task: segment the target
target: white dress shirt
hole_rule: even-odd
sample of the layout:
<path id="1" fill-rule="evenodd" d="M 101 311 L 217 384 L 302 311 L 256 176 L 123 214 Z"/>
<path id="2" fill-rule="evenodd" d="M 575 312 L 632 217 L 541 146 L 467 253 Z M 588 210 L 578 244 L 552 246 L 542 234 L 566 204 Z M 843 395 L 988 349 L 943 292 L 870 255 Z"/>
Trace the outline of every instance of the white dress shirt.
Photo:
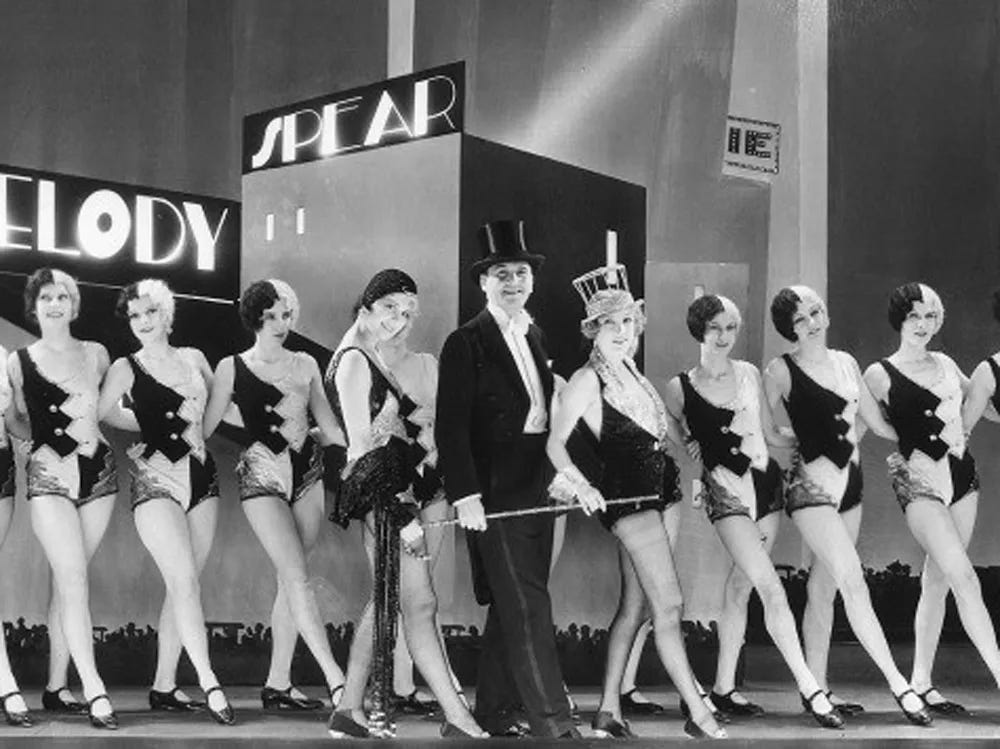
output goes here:
<path id="1" fill-rule="evenodd" d="M 546 431 L 548 416 L 544 392 L 535 361 L 526 338 L 527 331 L 531 321 L 530 317 L 523 309 L 512 318 L 503 309 L 489 304 L 487 308 L 499 327 L 504 341 L 510 351 L 529 397 L 530 405 L 523 429 L 524 434 L 540 434 Z"/>

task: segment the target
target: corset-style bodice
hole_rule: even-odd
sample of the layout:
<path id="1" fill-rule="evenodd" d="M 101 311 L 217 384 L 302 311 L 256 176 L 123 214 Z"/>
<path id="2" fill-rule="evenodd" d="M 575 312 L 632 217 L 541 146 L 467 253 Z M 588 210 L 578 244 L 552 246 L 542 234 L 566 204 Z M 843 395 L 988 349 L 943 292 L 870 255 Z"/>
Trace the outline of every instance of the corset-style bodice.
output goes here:
<path id="1" fill-rule="evenodd" d="M 798 441 L 798 448 L 804 462 L 809 463 L 820 457 L 826 457 L 841 470 L 850 462 L 856 451 L 856 433 L 854 428 L 860 392 L 857 381 L 836 352 L 831 352 L 836 380 L 834 389 L 830 389 L 818 383 L 802 370 L 789 354 L 782 355 L 790 374 L 791 384 L 789 394 L 783 403 Z"/>
<path id="2" fill-rule="evenodd" d="M 296 352 L 286 373 L 275 382 L 267 382 L 252 372 L 241 355 L 234 356 L 234 377 L 233 400 L 239 408 L 246 429 L 251 441 L 258 442 L 277 454 L 289 447 L 299 452 L 309 433 L 308 408 L 310 387 L 308 369 L 305 365 L 306 354 Z"/>
<path id="3" fill-rule="evenodd" d="M 202 460 L 205 455 L 205 445 L 202 430 L 202 423 L 207 397 L 207 389 L 204 379 L 194 365 L 181 352 L 177 352 L 183 363 L 184 375 L 180 382 L 172 386 L 164 384 L 147 371 L 136 355 L 129 356 L 128 361 L 132 368 L 134 379 L 130 392 L 133 412 L 138 420 L 144 445 L 142 457 L 148 459 L 157 451 L 175 463 L 190 453 Z"/>
<path id="4" fill-rule="evenodd" d="M 934 354 L 940 376 L 928 387 L 924 387 L 904 374 L 886 359 L 879 361 L 891 380 L 887 395 L 886 412 L 889 420 L 898 434 L 900 452 L 908 461 L 914 450 L 918 449 L 933 460 L 940 460 L 950 450 L 957 455 L 964 454 L 966 441 L 962 428 L 961 414 L 962 396 L 961 383 L 956 373 Z"/>

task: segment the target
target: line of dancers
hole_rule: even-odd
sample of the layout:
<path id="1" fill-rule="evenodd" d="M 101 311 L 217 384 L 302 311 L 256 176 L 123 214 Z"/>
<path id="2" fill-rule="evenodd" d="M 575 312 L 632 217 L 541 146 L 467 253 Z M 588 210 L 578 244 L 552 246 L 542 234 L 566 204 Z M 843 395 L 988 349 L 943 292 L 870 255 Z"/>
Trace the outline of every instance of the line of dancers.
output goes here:
<path id="1" fill-rule="evenodd" d="M 818 293 L 802 285 L 782 289 L 771 302 L 771 320 L 792 348 L 763 369 L 730 357 L 743 320 L 732 300 L 708 293 L 689 305 L 686 325 L 700 348 L 699 364 L 666 382 L 663 398 L 632 360 L 647 320 L 620 264 L 597 268 L 572 281 L 584 305 L 580 331 L 591 347 L 589 359 L 565 382 L 553 374 L 541 330 L 524 310 L 545 257 L 528 249 L 523 221 L 496 221 L 481 227 L 482 257 L 466 269 L 485 295 L 483 311 L 448 336 L 439 359 L 409 350 L 407 339 L 419 309 L 417 284 L 405 271 L 387 268 L 371 277 L 325 374 L 312 357 L 284 346 L 300 310 L 295 291 L 279 279 L 254 282 L 239 298 L 240 319 L 256 338 L 248 350 L 223 358 L 213 372 L 201 351 L 169 343 L 175 299 L 162 280 L 142 280 L 122 290 L 117 310 L 136 338 L 138 350 L 111 363 L 103 345 L 74 338 L 69 327 L 81 310 L 74 278 L 51 267 L 35 271 L 24 288 L 25 313 L 41 332 L 37 341 L 9 355 L 0 393 L 7 428 L 0 457 L 0 540 L 7 534 L 13 509 L 14 450 L 24 451 L 31 524 L 51 567 L 50 662 L 44 709 L 86 715 L 96 728 L 116 729 L 118 720 L 94 659 L 86 568 L 108 526 L 122 471 L 100 430 L 100 422 L 140 434 L 128 453 L 135 525 L 167 588 L 159 622 L 157 664 L 149 699 L 151 709 L 206 712 L 222 725 L 237 719 L 211 666 L 198 581 L 214 536 L 220 498 L 216 466 L 204 443 L 224 420 L 242 428 L 245 442 L 236 469 L 241 507 L 276 571 L 271 664 L 260 698 L 265 708 L 315 710 L 328 703 L 308 698 L 290 682 L 291 658 L 299 634 L 321 668 L 332 708 L 327 730 L 335 738 L 392 735 L 391 721 L 371 724 L 365 708 L 373 662 L 377 673 L 394 657 L 380 648 L 378 609 L 370 600 L 357 624 L 345 674 L 333 657 L 308 578 L 306 560 L 323 524 L 323 459 L 347 450 L 331 518 L 344 525 L 358 520 L 375 577 L 391 574 L 390 609 L 398 606 L 405 638 L 398 644 L 421 672 L 441 711 L 443 737 L 580 737 L 558 662 L 548 585 L 557 515 L 537 508 L 580 509 L 598 519 L 620 542 L 621 598 L 610 629 L 604 685 L 592 728 L 599 737 L 633 737 L 626 714 L 663 711 L 634 691 L 634 668 L 647 630 L 682 700 L 686 734 L 725 739 L 727 716 L 765 713 L 735 688 L 750 590 L 760 594 L 768 631 L 790 670 L 805 710 L 822 728 L 839 729 L 864 708 L 832 692 L 826 677 L 834 599 L 839 590 L 854 634 L 879 669 L 905 718 L 920 727 L 965 710 L 934 687 L 931 674 L 950 589 L 970 639 L 1000 686 L 1000 649 L 966 550 L 976 519 L 979 483 L 966 440 L 982 416 L 1000 421 L 1000 353 L 985 359 L 968 379 L 948 356 L 927 347 L 944 322 L 943 302 L 928 286 L 911 282 L 892 291 L 887 322 L 900 334 L 897 350 L 862 373 L 851 354 L 827 348 L 828 312 Z M 898 445 L 888 469 L 907 527 L 926 553 L 915 623 L 915 655 L 909 680 L 898 670 L 872 606 L 855 546 L 861 519 L 862 483 L 858 443 L 868 430 Z M 680 625 L 683 601 L 672 554 L 678 540 L 679 470 L 671 453 L 701 462 L 703 505 L 733 563 L 725 585 L 715 682 L 707 693 L 695 679 L 685 653 Z M 474 707 L 467 702 L 444 649 L 430 573 L 450 506 L 466 532 L 475 596 L 487 609 Z M 801 639 L 770 555 L 783 509 L 813 553 Z M 9 725 L 31 726 L 32 719 L 0 647 L 0 707 Z M 205 700 L 196 702 L 176 686 L 176 671 L 182 648 L 190 656 Z M 71 658 L 82 681 L 83 703 L 66 686 Z M 792 466 L 783 472 L 768 448 L 792 448 Z"/>

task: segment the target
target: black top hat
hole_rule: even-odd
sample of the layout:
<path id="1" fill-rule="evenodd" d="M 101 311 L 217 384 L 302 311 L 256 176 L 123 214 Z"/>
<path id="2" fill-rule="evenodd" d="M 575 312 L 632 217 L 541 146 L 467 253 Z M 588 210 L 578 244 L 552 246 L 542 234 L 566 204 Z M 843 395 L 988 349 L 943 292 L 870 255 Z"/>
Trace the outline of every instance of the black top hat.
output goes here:
<path id="1" fill-rule="evenodd" d="M 526 245 L 523 220 L 499 220 L 486 223 L 479 229 L 477 234 L 484 256 L 469 267 L 470 276 L 475 280 L 490 267 L 497 264 L 512 262 L 527 262 L 535 272 L 544 260 L 544 256 L 530 253 Z"/>

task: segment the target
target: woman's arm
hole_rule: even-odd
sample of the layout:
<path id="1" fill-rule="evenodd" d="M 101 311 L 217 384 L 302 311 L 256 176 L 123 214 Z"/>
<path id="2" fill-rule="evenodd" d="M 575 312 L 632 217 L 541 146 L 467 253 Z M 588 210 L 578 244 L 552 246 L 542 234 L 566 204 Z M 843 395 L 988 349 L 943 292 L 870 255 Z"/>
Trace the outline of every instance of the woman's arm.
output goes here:
<path id="1" fill-rule="evenodd" d="M 863 377 L 855 359 L 847 353 L 843 353 L 858 383 L 859 395 L 859 408 L 858 413 L 868 427 L 877 435 L 891 441 L 898 441 L 898 436 L 895 430 L 887 420 L 883 405 L 888 392 L 888 376 L 882 366 L 876 363 L 869 366 Z M 859 431 L 859 441 L 863 432 Z"/>
<path id="2" fill-rule="evenodd" d="M 667 412 L 667 438 L 694 461 L 700 461 L 700 446 L 697 441 L 693 439 L 687 427 L 684 411 L 684 394 L 682 385 L 679 377 L 676 376 L 667 382 L 665 390 L 664 404 Z"/>
<path id="3" fill-rule="evenodd" d="M 782 448 L 794 448 L 797 443 L 794 433 L 789 430 L 779 429 L 775 423 L 771 405 L 766 395 L 762 377 L 757 367 L 750 363 L 745 363 L 756 385 L 759 398 L 760 425 L 762 434 L 767 444 L 773 447 Z"/>
<path id="4" fill-rule="evenodd" d="M 18 439 L 25 441 L 30 440 L 30 427 L 23 390 L 23 379 L 19 360 L 16 352 L 11 352 L 7 358 L 6 363 L 9 384 L 11 388 L 11 403 L 5 414 L 5 419 L 8 432 Z"/>
<path id="5" fill-rule="evenodd" d="M 965 433 L 970 433 L 983 415 L 991 399 L 995 393 L 997 385 L 990 366 L 987 362 L 983 361 L 975 369 L 970 380 L 969 388 L 966 393 L 962 408 L 962 420 Z"/>
<path id="6" fill-rule="evenodd" d="M 565 488 L 560 494 L 574 496 L 578 499 L 585 513 L 589 514 L 605 508 L 605 502 L 599 491 L 592 487 L 572 460 L 565 445 L 580 418 L 595 404 L 600 402 L 600 390 L 597 375 L 590 367 L 585 366 L 576 371 L 560 394 L 558 408 L 553 408 L 552 425 L 546 447 L 547 454 L 558 474 L 552 486 L 557 490 Z"/>
<path id="7" fill-rule="evenodd" d="M 369 409 L 369 395 L 372 381 L 367 357 L 362 352 L 355 350 L 350 350 L 342 354 L 335 378 L 335 382 L 343 415 L 343 428 L 347 441 L 347 461 L 354 460 L 370 451 L 373 447 Z"/>
<path id="8" fill-rule="evenodd" d="M 217 428 L 232 400 L 235 372 L 233 356 L 227 356 L 220 361 L 213 378 L 210 393 L 203 420 L 203 432 L 205 439 L 209 438 Z"/>
<path id="9" fill-rule="evenodd" d="M 134 376 L 131 367 L 125 358 L 119 358 L 109 368 L 101 386 L 98 402 L 98 419 L 117 428 L 128 431 L 139 431 L 139 425 L 133 411 L 122 407 L 121 402 L 123 396 L 132 387 Z"/>
<path id="10" fill-rule="evenodd" d="M 345 444 L 345 436 L 335 416 L 324 391 L 322 380 L 318 365 L 313 357 L 307 354 L 297 354 L 306 357 L 309 370 L 310 382 L 309 409 L 317 424 L 319 441 L 324 446 L 335 444 L 341 445 Z"/>

